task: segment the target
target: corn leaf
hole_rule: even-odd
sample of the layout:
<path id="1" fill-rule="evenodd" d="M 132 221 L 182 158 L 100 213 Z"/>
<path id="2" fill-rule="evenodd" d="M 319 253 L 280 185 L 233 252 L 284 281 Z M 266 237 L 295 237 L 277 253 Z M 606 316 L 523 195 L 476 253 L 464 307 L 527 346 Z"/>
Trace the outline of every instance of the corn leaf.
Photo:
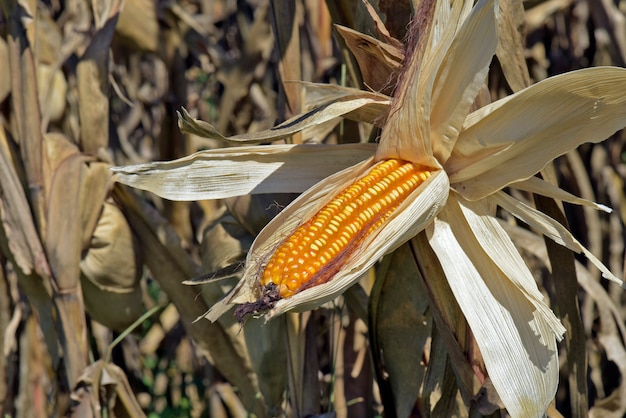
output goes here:
<path id="1" fill-rule="evenodd" d="M 218 199 L 249 194 L 270 193 L 301 192 L 328 176 L 367 158 L 373 154 L 374 144 L 347 144 L 338 146 L 310 145 L 278 145 L 270 147 L 241 147 L 211 151 L 202 151 L 174 161 L 149 163 L 113 168 L 115 180 L 133 187 L 149 191 L 171 200 L 191 200 Z"/>
<path id="2" fill-rule="evenodd" d="M 606 67 L 580 70 L 547 79 L 511 96 L 484 107 L 468 116 L 454 153 L 445 165 L 454 188 L 470 200 L 478 199 L 496 191 L 514 182 L 526 179 L 538 172 L 550 161 L 585 142 L 600 142 L 626 125 L 626 98 L 618 86 L 626 86 L 626 69 Z"/>

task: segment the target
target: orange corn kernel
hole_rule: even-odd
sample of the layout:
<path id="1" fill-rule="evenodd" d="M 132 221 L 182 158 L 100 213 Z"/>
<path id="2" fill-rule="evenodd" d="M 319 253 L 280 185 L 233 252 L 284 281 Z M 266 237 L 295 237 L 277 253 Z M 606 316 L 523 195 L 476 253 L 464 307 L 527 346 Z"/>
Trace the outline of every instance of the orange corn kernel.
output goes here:
<path id="1" fill-rule="evenodd" d="M 397 207 L 421 184 L 430 176 L 431 172 L 425 166 L 397 159 L 390 159 L 377 164 L 364 176 L 342 191 L 306 222 L 298 227 L 293 233 L 278 246 L 265 268 L 260 283 L 265 289 L 272 285 L 277 287 L 279 298 L 286 298 L 304 289 L 327 282 L 341 269 L 346 259 L 362 242 L 365 238 L 383 225 Z"/>

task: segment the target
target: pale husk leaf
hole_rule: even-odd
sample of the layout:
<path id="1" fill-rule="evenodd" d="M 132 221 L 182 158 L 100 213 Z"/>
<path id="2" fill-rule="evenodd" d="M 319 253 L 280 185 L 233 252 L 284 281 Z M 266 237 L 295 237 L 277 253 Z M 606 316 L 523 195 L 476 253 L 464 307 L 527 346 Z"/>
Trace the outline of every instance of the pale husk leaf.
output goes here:
<path id="1" fill-rule="evenodd" d="M 350 113 L 358 117 L 358 109 L 365 108 L 366 115 L 371 112 L 367 107 L 373 107 L 377 115 L 387 107 L 389 100 L 386 96 L 355 90 L 353 95 L 346 95 L 324 103 L 304 114 L 295 116 L 279 125 L 266 130 L 227 137 L 223 135 L 213 126 L 207 122 L 192 118 L 185 108 L 178 112 L 180 130 L 184 133 L 193 134 L 204 138 L 215 139 L 237 144 L 257 144 L 285 139 L 305 129 L 345 115 Z"/>
<path id="2" fill-rule="evenodd" d="M 484 107 L 468 116 L 451 158 L 445 164 L 454 188 L 470 200 L 479 199 L 512 183 L 526 179 L 539 171 L 550 161 L 585 142 L 600 142 L 626 125 L 626 96 L 622 93 L 626 87 L 626 69 L 606 67 L 580 70 L 547 79 L 506 98 Z"/>
<path id="3" fill-rule="evenodd" d="M 552 330 L 559 341 L 566 330 L 554 314 L 545 303 L 543 295 L 539 290 L 533 276 L 505 230 L 500 225 L 495 217 L 491 216 L 485 202 L 473 202 L 465 201 L 461 198 L 458 203 L 462 213 L 454 213 L 459 217 L 464 216 L 474 235 L 484 251 L 498 267 L 520 291 L 524 293 L 537 310 L 538 314 L 542 315 L 546 323 Z M 453 205 L 451 212 L 458 207 Z"/>
<path id="4" fill-rule="evenodd" d="M 368 236 L 358 249 L 348 258 L 343 268 L 329 282 L 312 287 L 285 299 L 279 300 L 267 316 L 270 318 L 292 309 L 303 310 L 311 309 L 335 298 L 356 282 L 379 258 L 395 249 L 427 226 L 445 203 L 448 195 L 449 185 L 444 171 L 437 171 L 404 201 L 388 221 L 374 234 Z M 258 298 L 259 277 L 262 273 L 264 264 L 276 248 L 299 224 L 313 215 L 338 192 L 363 175 L 373 164 L 373 158 L 332 176 L 308 190 L 284 210 L 259 234 L 247 258 L 244 276 L 230 295 L 215 305 L 207 314 L 207 318 L 213 321 L 223 314 L 233 304 L 252 302 Z"/>
<path id="5" fill-rule="evenodd" d="M 586 206 L 609 213 L 611 213 L 612 209 L 604 205 L 593 202 L 586 199 L 580 198 L 540 178 L 533 176 L 523 181 L 511 184 L 510 187 L 520 190 L 548 197 L 565 202 Z"/>
<path id="6" fill-rule="evenodd" d="M 311 110 L 337 100 L 344 100 L 352 98 L 364 98 L 369 97 L 382 104 L 388 106 L 390 99 L 388 96 L 377 92 L 371 92 L 351 87 L 343 86 L 335 84 L 318 83 L 303 81 L 290 81 L 286 82 L 300 85 L 304 92 L 305 110 Z"/>
<path id="7" fill-rule="evenodd" d="M 464 120 L 479 90 L 484 83 L 489 69 L 489 65 L 495 52 L 497 43 L 496 28 L 496 16 L 498 8 L 497 2 L 490 0 L 478 2 L 457 33 L 446 54 L 438 70 L 433 88 L 430 117 L 433 152 L 438 161 L 442 163 L 447 160 L 456 142 Z"/>
<path id="8" fill-rule="evenodd" d="M 305 190 L 328 176 L 366 159 L 372 155 L 375 149 L 375 144 L 347 144 L 343 145 L 283 145 L 236 147 L 238 148 L 202 151 L 174 161 L 139 164 L 112 168 L 115 173 L 114 179 L 119 182 L 137 188 L 149 191 L 167 199 L 191 201 L 209 199 L 219 199 L 250 194 L 269 193 L 297 193 Z"/>
<path id="9" fill-rule="evenodd" d="M 430 244 L 440 261 L 452 290 L 470 326 L 482 353 L 489 376 L 512 417 L 542 417 L 556 391 L 558 380 L 558 365 L 556 343 L 552 329 L 545 317 L 537 311 L 536 303 L 531 302 L 525 293 L 520 290 L 494 262 L 477 239 L 460 209 L 450 202 L 434 223 L 434 228 L 428 230 Z M 489 236 L 483 236 L 481 241 L 488 240 Z"/>
<path id="10" fill-rule="evenodd" d="M 417 53 L 412 56 L 399 89 L 399 94 L 391 109 L 389 118 L 382 134 L 380 146 L 377 151 L 377 159 L 400 158 L 435 167 L 439 166 L 439 161 L 445 161 L 455 143 L 458 133 L 469 108 L 486 75 L 491 58 L 495 52 L 495 7 L 493 1 L 487 0 L 478 3 L 466 19 L 468 2 L 455 2 L 450 10 L 447 2 L 438 2 L 435 14 L 438 20 L 429 33 L 430 40 L 422 58 Z M 457 70 L 464 67 L 464 71 Z"/>
<path id="11" fill-rule="evenodd" d="M 404 51 L 400 48 L 357 31 L 337 24 L 335 28 L 345 41 L 347 46 L 355 57 L 359 65 L 364 84 L 375 91 L 388 90 L 393 86 L 393 78 L 397 77 L 401 64 L 404 59 Z"/>
<path id="12" fill-rule="evenodd" d="M 590 252 L 577 240 L 573 236 L 564 226 L 548 216 L 501 191 L 489 196 L 490 200 L 530 226 L 557 243 L 566 247 L 575 252 L 584 254 L 586 258 L 600 270 L 603 277 L 624 287 L 624 282 L 612 274 L 606 266 Z"/>

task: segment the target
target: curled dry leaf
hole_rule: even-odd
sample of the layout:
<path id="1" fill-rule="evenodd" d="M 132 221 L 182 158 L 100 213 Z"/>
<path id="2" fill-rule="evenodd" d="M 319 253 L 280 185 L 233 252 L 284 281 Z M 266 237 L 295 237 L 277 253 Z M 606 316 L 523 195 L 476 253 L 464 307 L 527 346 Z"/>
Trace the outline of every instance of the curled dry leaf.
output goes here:
<path id="1" fill-rule="evenodd" d="M 349 28 L 337 25 L 336 27 L 339 33 L 344 39 L 348 47 L 358 62 L 365 85 L 372 90 L 387 94 L 391 93 L 396 84 L 401 64 L 404 59 L 404 51 L 397 46 L 388 44 Z"/>
<path id="2" fill-rule="evenodd" d="M 142 264 L 137 247 L 137 242 L 122 212 L 113 203 L 107 202 L 102 206 L 102 212 L 85 254 L 80 262 L 81 274 L 81 280 L 86 308 L 93 319 L 112 329 L 120 331 L 124 329 L 140 316 L 144 309 L 141 301 L 142 293 L 139 281 L 142 271 Z"/>
<path id="3" fill-rule="evenodd" d="M 107 411 L 115 416 L 126 416 L 130 418 L 145 418 L 145 414 L 138 402 L 123 370 L 114 364 L 99 360 L 84 369 L 70 396 L 73 403 L 69 416 L 73 418 L 100 418 L 104 416 L 103 411 Z"/>

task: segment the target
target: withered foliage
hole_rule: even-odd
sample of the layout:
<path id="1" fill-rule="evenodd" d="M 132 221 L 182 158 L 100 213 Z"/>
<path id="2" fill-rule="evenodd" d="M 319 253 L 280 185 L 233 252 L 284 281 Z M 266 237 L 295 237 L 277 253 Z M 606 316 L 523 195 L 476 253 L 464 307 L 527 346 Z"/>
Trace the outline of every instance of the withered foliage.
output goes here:
<path id="1" fill-rule="evenodd" d="M 193 131 L 195 120 L 207 121 L 224 136 L 266 130 L 316 104 L 300 81 L 335 84 L 391 95 L 405 54 L 402 44 L 411 13 L 420 1 L 295 0 L 291 2 L 256 0 L 153 1 L 149 0 L 46 1 L 2 0 L 0 12 L 0 329 L 4 330 L 0 360 L 1 416 L 29 417 L 172 416 L 377 416 L 469 416 L 500 414 L 500 405 L 488 383 L 477 384 L 459 336 L 434 324 L 454 307 L 422 306 L 411 298 L 425 290 L 414 270 L 418 241 L 384 258 L 374 271 L 333 304 L 312 312 L 284 315 L 269 322 L 251 319 L 242 328 L 231 314 L 217 322 L 195 321 L 233 285 L 248 248 L 261 228 L 295 197 L 291 194 L 259 195 L 191 203 L 167 201 L 113 184 L 109 166 L 172 159 L 200 150 L 229 146 L 218 136 Z M 561 386 L 548 416 L 622 417 L 626 412 L 626 334 L 623 290 L 599 280 L 599 273 L 510 220 L 503 221 L 568 331 L 561 347 Z M 547 0 L 531 2 L 503 1 L 499 45 L 484 95 L 496 99 L 556 73 L 597 65 L 626 66 L 626 1 Z M 587 208 L 565 206 L 566 220 L 574 234 L 615 273 L 623 277 L 626 212 L 626 134 L 619 133 L 604 143 L 585 147 L 558 160 L 551 172 L 567 190 L 615 209 L 610 215 Z M 378 127 L 346 119 L 307 132 L 307 138 L 326 143 L 375 141 Z M 553 201 L 518 195 L 555 217 L 563 212 Z M 210 272 L 224 272 L 198 288 L 181 283 Z M 285 138 L 288 143 L 303 142 L 302 132 Z"/>

